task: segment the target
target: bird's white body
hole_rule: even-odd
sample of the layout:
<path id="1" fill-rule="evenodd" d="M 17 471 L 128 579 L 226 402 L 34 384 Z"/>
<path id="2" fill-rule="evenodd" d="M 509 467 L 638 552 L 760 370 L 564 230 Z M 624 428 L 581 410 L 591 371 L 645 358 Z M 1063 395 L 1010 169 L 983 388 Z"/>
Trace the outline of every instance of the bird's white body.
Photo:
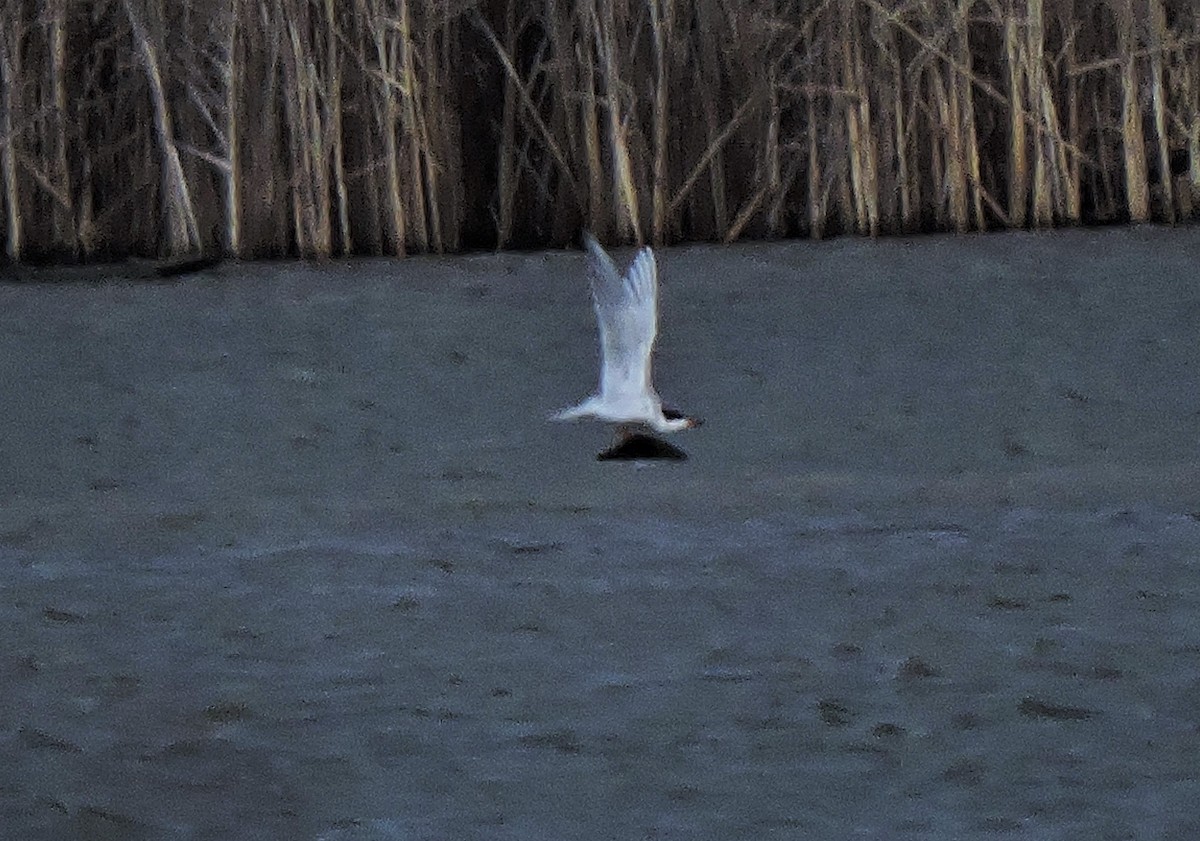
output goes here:
<path id="1" fill-rule="evenodd" d="M 651 377 L 651 357 L 657 331 L 657 271 L 655 257 L 649 246 L 641 249 L 624 275 L 620 274 L 612 260 L 594 238 L 584 233 L 588 272 L 599 329 L 602 355 L 599 390 L 576 406 L 556 413 L 552 419 L 567 421 L 588 418 L 616 424 L 628 431 L 646 427 L 660 433 L 678 431 L 699 425 L 699 421 L 668 410 L 665 414 L 661 400 L 653 387 Z"/>

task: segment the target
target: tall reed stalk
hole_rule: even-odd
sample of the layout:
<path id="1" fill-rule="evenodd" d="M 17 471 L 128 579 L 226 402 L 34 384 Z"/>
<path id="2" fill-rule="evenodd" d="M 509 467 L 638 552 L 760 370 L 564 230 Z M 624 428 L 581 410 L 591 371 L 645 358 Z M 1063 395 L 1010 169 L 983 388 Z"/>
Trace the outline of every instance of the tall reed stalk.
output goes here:
<path id="1" fill-rule="evenodd" d="M 1195 219 L 1200 208 L 1200 4 L 1187 0 L 405 0 L 0 0 L 0 244 L 8 260 L 209 252 L 242 256 L 384 254 L 568 243 L 585 226 L 607 239 L 631 242 L 1002 228 L 1094 222 Z"/>

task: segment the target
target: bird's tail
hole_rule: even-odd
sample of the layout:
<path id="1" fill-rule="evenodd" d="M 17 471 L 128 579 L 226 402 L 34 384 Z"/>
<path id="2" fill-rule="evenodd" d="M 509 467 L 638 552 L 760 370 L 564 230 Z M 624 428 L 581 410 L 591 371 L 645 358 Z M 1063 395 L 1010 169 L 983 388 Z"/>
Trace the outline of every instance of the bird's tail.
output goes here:
<path id="1" fill-rule="evenodd" d="M 563 409 L 553 413 L 548 418 L 553 421 L 572 421 L 581 419 L 589 414 L 589 410 L 587 401 L 578 405 Z"/>

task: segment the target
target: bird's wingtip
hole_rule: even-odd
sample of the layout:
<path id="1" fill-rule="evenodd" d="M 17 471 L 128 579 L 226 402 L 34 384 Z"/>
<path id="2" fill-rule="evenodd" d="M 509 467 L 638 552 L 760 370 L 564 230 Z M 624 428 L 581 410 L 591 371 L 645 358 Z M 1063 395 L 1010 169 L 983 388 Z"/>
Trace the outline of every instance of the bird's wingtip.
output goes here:
<path id="1" fill-rule="evenodd" d="M 602 250 L 602 247 L 592 233 L 588 230 L 585 229 L 581 231 L 581 240 L 585 250 L 592 251 Z"/>

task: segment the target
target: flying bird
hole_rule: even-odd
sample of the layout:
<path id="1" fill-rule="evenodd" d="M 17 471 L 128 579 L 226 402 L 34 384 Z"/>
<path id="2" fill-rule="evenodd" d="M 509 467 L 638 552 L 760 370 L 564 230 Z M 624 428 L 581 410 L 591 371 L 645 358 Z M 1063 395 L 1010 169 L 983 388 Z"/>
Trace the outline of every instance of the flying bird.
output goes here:
<path id="1" fill-rule="evenodd" d="M 654 253 L 650 247 L 641 248 L 622 276 L 611 258 L 590 234 L 584 233 L 588 273 L 600 335 L 602 356 L 598 391 L 577 405 L 552 415 L 553 420 L 570 421 L 590 418 L 616 425 L 622 444 L 638 438 L 644 447 L 647 431 L 666 433 L 700 426 L 701 420 L 664 407 L 652 384 L 651 357 L 657 331 L 657 269 Z M 600 457 L 615 457 L 611 450 Z M 663 442 L 659 442 L 669 450 L 676 450 Z"/>

